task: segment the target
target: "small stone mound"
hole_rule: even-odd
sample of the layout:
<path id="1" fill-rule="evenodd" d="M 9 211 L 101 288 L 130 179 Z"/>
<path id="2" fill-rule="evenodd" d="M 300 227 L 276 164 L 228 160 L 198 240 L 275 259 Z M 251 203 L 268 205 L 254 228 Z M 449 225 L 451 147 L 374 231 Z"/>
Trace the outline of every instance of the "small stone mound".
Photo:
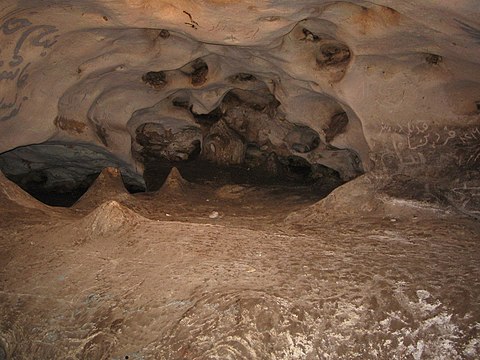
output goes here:
<path id="1" fill-rule="evenodd" d="M 75 203 L 74 208 L 79 209 L 92 209 L 109 200 L 122 200 L 127 198 L 130 196 L 123 183 L 120 170 L 118 168 L 108 167 L 103 169 L 101 173 L 83 196 Z"/>
<path id="2" fill-rule="evenodd" d="M 35 209 L 43 210 L 47 210 L 49 207 L 36 199 L 26 192 L 13 182 L 6 178 L 4 174 L 0 170 L 0 204 L 9 204 L 13 203 L 19 206 Z"/>
<path id="3" fill-rule="evenodd" d="M 80 228 L 85 229 L 90 236 L 103 236 L 111 234 L 117 234 L 122 231 L 130 229 L 140 223 L 148 220 L 126 207 L 121 205 L 117 201 L 111 200 L 113 201 L 108 201 L 102 204 L 79 221 Z"/>
<path id="4" fill-rule="evenodd" d="M 170 171 L 169 175 L 160 189 L 159 188 L 158 194 L 165 195 L 178 195 L 182 194 L 192 186 L 188 181 L 184 179 L 179 171 L 175 166 Z"/>

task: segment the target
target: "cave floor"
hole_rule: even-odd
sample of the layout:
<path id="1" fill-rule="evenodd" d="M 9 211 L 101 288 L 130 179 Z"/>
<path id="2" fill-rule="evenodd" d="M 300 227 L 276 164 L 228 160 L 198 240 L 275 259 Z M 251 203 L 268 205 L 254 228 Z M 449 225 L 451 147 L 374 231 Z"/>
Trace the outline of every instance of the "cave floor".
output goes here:
<path id="1" fill-rule="evenodd" d="M 285 193 L 280 187 L 264 189 L 236 185 L 221 188 L 185 189 L 168 193 L 127 195 L 100 205 L 67 209 L 47 208 L 29 209 L 3 204 L 0 241 L 0 342 L 8 359 L 442 359 L 475 359 L 480 355 L 480 226 L 478 222 L 453 214 L 434 218 L 418 215 L 407 221 L 376 214 L 366 217 L 336 217 L 306 226 L 283 221 L 291 211 L 304 208 L 318 200 L 300 188 Z"/>

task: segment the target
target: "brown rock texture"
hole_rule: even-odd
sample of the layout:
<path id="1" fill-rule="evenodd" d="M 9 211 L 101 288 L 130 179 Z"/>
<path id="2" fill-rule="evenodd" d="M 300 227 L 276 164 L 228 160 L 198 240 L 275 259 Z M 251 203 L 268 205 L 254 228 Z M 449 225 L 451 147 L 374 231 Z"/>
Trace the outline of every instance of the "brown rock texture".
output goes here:
<path id="1" fill-rule="evenodd" d="M 403 0 L 341 1 L 311 0 L 0 0 L 0 360 L 59 359 L 192 359 L 267 359 L 271 360 L 378 359 L 480 359 L 480 8 L 478 0 Z"/>

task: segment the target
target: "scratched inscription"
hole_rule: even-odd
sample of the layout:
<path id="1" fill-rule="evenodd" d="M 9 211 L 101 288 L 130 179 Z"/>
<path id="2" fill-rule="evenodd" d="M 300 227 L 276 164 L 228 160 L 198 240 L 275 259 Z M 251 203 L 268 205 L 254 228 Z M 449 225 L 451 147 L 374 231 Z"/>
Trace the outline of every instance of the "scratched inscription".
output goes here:
<path id="1" fill-rule="evenodd" d="M 6 121 L 15 117 L 19 112 L 24 102 L 28 100 L 28 97 L 19 95 L 27 82 L 29 75 L 28 71 L 32 62 L 25 61 L 24 55 L 25 50 L 28 46 L 38 49 L 42 57 L 47 55 L 47 50 L 51 48 L 57 41 L 58 35 L 54 34 L 59 31 L 55 26 L 47 25 L 36 25 L 24 18 L 17 18 L 13 17 L 6 20 L 0 25 L 0 35 L 2 38 L 2 44 L 11 44 L 0 49 L 0 122 Z"/>
<path id="2" fill-rule="evenodd" d="M 411 122 L 404 125 L 396 124 L 393 125 L 382 123 L 380 129 L 381 134 L 389 135 L 391 146 L 391 151 L 386 151 L 382 154 L 381 159 L 383 166 L 389 168 L 394 162 L 401 168 L 417 165 L 431 164 L 435 157 L 437 160 L 435 165 L 441 166 L 446 165 L 438 161 L 438 156 L 448 157 L 449 161 L 460 167 L 471 167 L 480 165 L 480 126 L 467 127 L 463 128 L 450 126 L 436 127 L 421 121 Z"/>
<path id="3" fill-rule="evenodd" d="M 439 129 L 433 129 L 430 125 L 425 122 L 408 122 L 405 126 L 399 125 L 393 125 L 381 124 L 381 133 L 393 133 L 402 134 L 406 136 L 409 150 L 414 150 L 427 146 L 433 148 L 448 145 L 451 141 L 456 140 L 460 141 L 462 144 L 467 145 L 470 143 L 480 141 L 480 127 L 476 127 L 458 130 L 451 127 L 445 126 Z"/>

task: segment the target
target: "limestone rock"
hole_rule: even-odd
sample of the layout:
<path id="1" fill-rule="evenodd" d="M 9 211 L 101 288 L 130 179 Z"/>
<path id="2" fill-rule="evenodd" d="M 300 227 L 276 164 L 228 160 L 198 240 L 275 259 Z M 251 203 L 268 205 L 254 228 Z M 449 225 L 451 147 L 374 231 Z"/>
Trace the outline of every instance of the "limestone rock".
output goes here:
<path id="1" fill-rule="evenodd" d="M 202 140 L 200 130 L 192 126 L 187 126 L 174 132 L 170 129 L 165 127 L 161 124 L 149 123 L 143 123 L 136 131 L 136 141 L 143 147 L 140 151 L 143 157 L 147 159 L 154 158 L 160 158 L 172 161 L 181 161 L 193 159 L 199 154 Z"/>
<path id="2" fill-rule="evenodd" d="M 295 126 L 286 136 L 285 140 L 288 145 L 293 151 L 301 153 L 306 153 L 311 151 L 315 149 L 319 146 L 320 140 L 318 133 L 311 129 L 307 127 L 301 126 Z"/>
<path id="3" fill-rule="evenodd" d="M 94 182 L 84 195 L 74 204 L 74 208 L 79 209 L 92 209 L 106 201 L 121 201 L 129 198 L 130 196 L 124 185 L 120 171 L 118 168 L 108 167 L 102 170 L 102 171 Z"/>
<path id="4" fill-rule="evenodd" d="M 469 0 L 442 3 L 381 0 L 370 2 L 307 0 L 301 2 L 257 1 L 254 5 L 240 1 L 106 1 L 89 0 L 76 4 L 62 1 L 4 0 L 0 16 L 2 58 L 0 62 L 0 153 L 45 142 L 93 146 L 104 149 L 140 175 L 145 164 L 136 154 L 146 148 L 172 161 L 186 161 L 203 149 L 205 158 L 231 165 L 243 162 L 244 147 L 251 143 L 260 148 L 266 146 L 280 157 L 300 155 L 313 166 L 326 165 L 347 181 L 366 171 L 381 171 L 421 178 L 426 181 L 440 178 L 446 184 L 480 168 L 480 62 L 478 4 Z M 155 136 L 145 138 L 146 147 L 137 142 L 136 130 L 151 126 L 179 124 L 196 127 L 195 136 L 174 135 L 168 145 L 159 145 Z M 285 139 L 294 126 L 307 127 L 318 134 L 322 143 L 315 148 L 316 140 Z M 43 172 L 33 168 L 30 175 L 50 186 L 55 176 L 42 177 Z M 223 121 L 233 133 L 210 130 Z"/>
<path id="5" fill-rule="evenodd" d="M 213 126 L 205 140 L 204 144 L 203 153 L 204 158 L 222 165 L 232 165 L 243 164 L 245 157 L 246 145 L 242 140 L 239 135 L 222 122 L 218 122 Z"/>
<path id="6" fill-rule="evenodd" d="M 81 233 L 84 233 L 91 238 L 99 240 L 104 236 L 114 236 L 122 232 L 130 230 L 135 226 L 143 222 L 149 221 L 127 207 L 120 204 L 116 200 L 111 200 L 103 203 L 75 224 L 79 228 Z"/>
<path id="7" fill-rule="evenodd" d="M 193 185 L 183 178 L 181 174 L 177 168 L 173 167 L 170 172 L 165 181 L 161 187 L 157 192 L 157 196 L 166 197 L 184 196 L 188 196 L 189 189 L 192 189 Z"/>

